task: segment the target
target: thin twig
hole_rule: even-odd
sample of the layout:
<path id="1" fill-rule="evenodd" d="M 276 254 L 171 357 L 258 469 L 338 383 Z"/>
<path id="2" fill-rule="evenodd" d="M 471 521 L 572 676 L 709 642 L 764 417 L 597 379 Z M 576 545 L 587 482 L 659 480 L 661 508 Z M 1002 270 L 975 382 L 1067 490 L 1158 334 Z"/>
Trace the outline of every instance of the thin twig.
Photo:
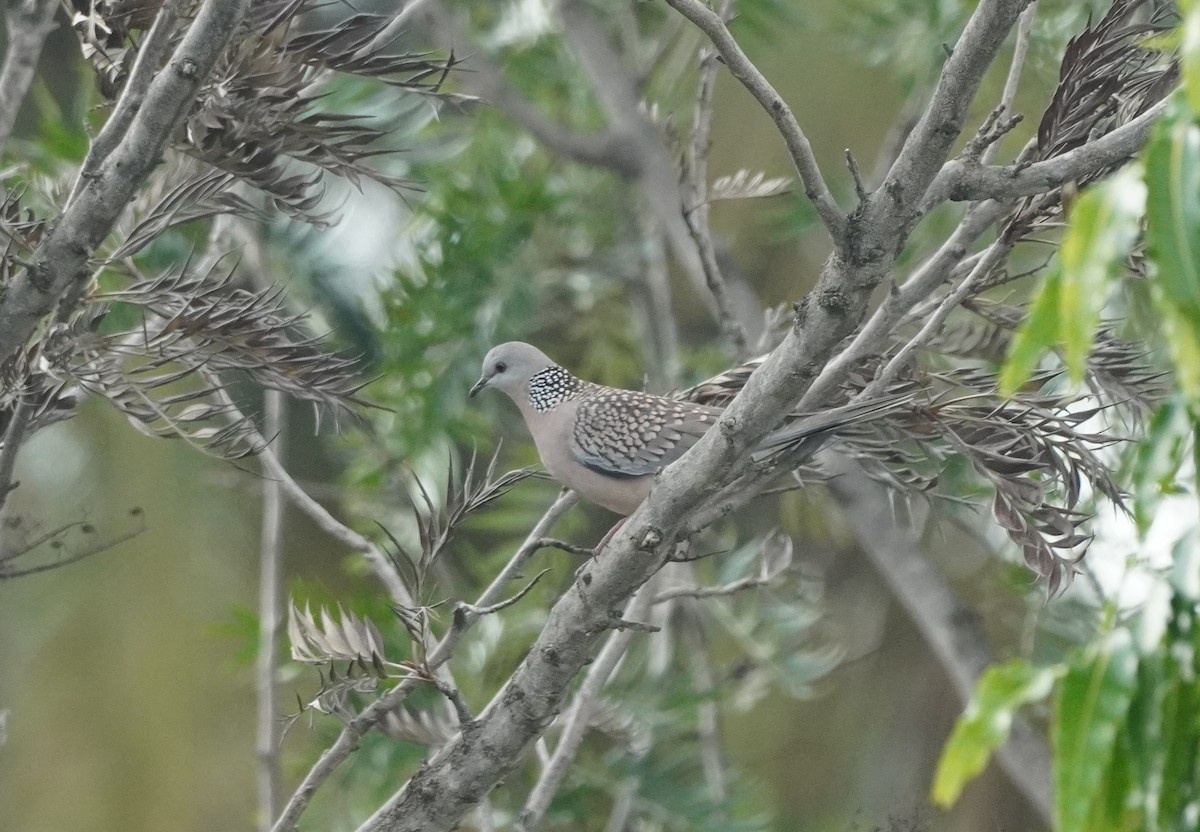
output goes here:
<path id="1" fill-rule="evenodd" d="M 608 116 L 608 125 L 596 133 L 580 133 L 544 115 L 538 106 L 520 93 L 478 45 L 472 43 L 455 15 L 436 0 L 430 0 L 422 6 L 442 41 L 469 56 L 460 63 L 460 76 L 477 95 L 491 103 L 540 142 L 545 149 L 560 157 L 608 170 L 639 185 L 647 206 L 662 226 L 671 251 L 707 310 L 716 318 L 717 311 L 706 284 L 703 267 L 680 210 L 683 203 L 676 167 L 659 129 L 642 113 L 640 80 L 626 69 L 626 61 L 616 53 L 606 36 L 606 27 L 584 3 L 564 2 L 558 8 L 568 40 Z"/>
<path id="2" fill-rule="evenodd" d="M 1025 62 L 1038 5 L 1038 0 L 1032 0 L 1020 16 L 1018 23 L 1013 54 L 1002 95 L 997 109 L 1005 113 L 1012 113 L 1023 67 Z M 983 152 L 980 158 L 981 164 L 990 164 L 998 149 L 998 142 L 992 142 Z"/>
<path id="3" fill-rule="evenodd" d="M 24 396 L 18 394 L 8 427 L 3 437 L 3 445 L 0 449 L 0 511 L 5 507 L 9 495 L 15 487 L 12 480 L 16 460 L 32 417 L 32 409 Z M 0 530 L 0 542 L 2 542 L 2 530 Z M 0 544 L 0 552 L 4 548 Z"/>
<path id="4" fill-rule="evenodd" d="M 640 159 L 633 151 L 631 139 L 617 130 L 609 128 L 595 133 L 579 133 L 548 117 L 509 82 L 499 66 L 486 57 L 482 49 L 472 43 L 458 17 L 438 0 L 422 0 L 420 10 L 432 23 L 441 40 L 467 55 L 461 65 L 467 69 L 461 76 L 473 92 L 498 108 L 510 119 L 530 133 L 551 152 L 568 159 L 612 170 L 627 178 L 636 178 L 640 171 Z"/>
<path id="5" fill-rule="evenodd" d="M 745 54 L 730 32 L 721 17 L 698 0 L 666 0 L 669 4 L 707 35 L 732 73 L 746 88 L 774 120 L 784 140 L 808 196 L 836 245 L 841 245 L 846 229 L 846 217 L 837 205 L 822 176 L 810 143 L 790 109 L 779 94 Z"/>
<path id="6" fill-rule="evenodd" d="M 682 206 L 682 215 L 697 249 L 707 285 L 717 309 L 718 319 L 724 337 L 728 340 L 735 359 L 744 360 L 748 355 L 747 334 L 733 312 L 725 280 L 718 261 L 709 220 L 710 210 L 707 191 L 708 163 L 712 140 L 713 102 L 718 64 L 716 48 L 707 47 L 702 50 L 693 123 L 692 140 L 685 156 L 682 191 L 688 203 Z M 719 12 L 721 20 L 729 20 L 734 0 L 723 0 Z"/>
<path id="7" fill-rule="evenodd" d="M 53 26 L 55 10 L 59 7 L 57 0 L 18 0 L 9 4 L 6 13 L 7 41 L 4 62 L 0 70 L 0 152 L 2 152 L 13 130 L 20 108 L 35 74 L 39 57 L 46 39 Z"/>
<path id="8" fill-rule="evenodd" d="M 470 725 L 474 720 L 474 716 L 458 688 L 445 682 L 431 675 L 426 680 L 445 696 L 451 706 L 460 726 Z"/>
<path id="9" fill-rule="evenodd" d="M 848 169 L 854 182 L 857 199 L 860 205 L 865 203 L 871 194 L 864 181 L 857 161 L 850 148 L 846 148 L 844 152 Z"/>
<path id="10" fill-rule="evenodd" d="M 542 516 L 508 562 L 474 603 L 477 606 L 486 607 L 498 602 L 510 582 L 521 575 L 529 559 L 542 547 L 540 543 L 551 528 L 568 510 L 578 502 L 578 495 L 574 492 L 564 489 Z M 469 622 L 473 623 L 473 618 L 468 617 Z"/>
<path id="11" fill-rule="evenodd" d="M 715 698 L 716 680 L 702 624 L 698 619 L 694 625 L 684 628 L 685 638 L 692 642 L 691 657 L 693 679 L 695 691 L 701 698 L 697 705 L 697 721 L 696 728 L 700 744 L 700 758 L 706 784 L 712 801 L 722 807 L 728 798 L 728 785 L 720 734 L 720 714 L 718 704 Z"/>
<path id="12" fill-rule="evenodd" d="M 463 602 L 456 605 L 456 612 L 460 612 L 478 617 L 493 614 L 509 607 L 520 601 L 540 580 L 546 574 L 551 570 L 547 568 L 538 573 L 527 585 L 512 596 L 503 600 L 487 606 L 480 606 Z"/>
<path id="13" fill-rule="evenodd" d="M 688 586 L 674 587 L 663 591 L 655 596 L 652 603 L 656 605 L 665 602 L 681 598 L 701 599 L 730 596 L 749 589 L 757 588 L 769 585 L 773 579 L 760 576 L 751 576 L 718 586 Z M 685 562 L 692 562 L 698 558 L 692 558 Z"/>
<path id="14" fill-rule="evenodd" d="M 558 539 L 542 537 L 533 541 L 534 549 L 553 548 L 575 555 L 586 557 L 594 557 L 596 553 L 595 549 L 566 542 Z"/>
<path id="15" fill-rule="evenodd" d="M 276 479 L 289 500 L 324 532 L 365 557 L 374 572 L 386 588 L 393 604 L 407 609 L 419 606 L 410 593 L 403 580 L 386 554 L 370 540 L 339 521 L 299 485 L 282 464 L 262 434 L 253 429 L 247 439 L 253 444 L 266 475 Z M 201 373 L 209 385 L 214 389 L 229 422 L 244 421 L 245 417 L 215 373 L 205 369 Z"/>
<path id="16" fill-rule="evenodd" d="M 108 550 L 141 534 L 145 529 L 143 527 L 71 554 L 70 556 L 55 561 L 26 568 L 16 569 L 7 567 L 0 569 L 0 580 L 4 580 L 31 575 L 53 570 L 85 559 Z"/>
<path id="17" fill-rule="evenodd" d="M 648 351 L 645 370 L 651 385 L 658 390 L 672 389 L 679 380 L 679 333 L 678 322 L 673 309 L 671 283 L 665 250 L 664 231 L 660 222 L 644 200 L 634 200 L 643 242 L 641 249 L 644 255 L 636 276 L 643 287 L 646 302 L 634 304 L 640 336 Z"/>
<path id="18" fill-rule="evenodd" d="M 603 832 L 626 832 L 627 826 L 634 807 L 638 786 L 638 780 L 633 777 L 627 777 L 617 786 L 610 815 Z"/>
<path id="19" fill-rule="evenodd" d="M 40 534 L 31 540 L 24 540 L 19 547 L 9 550 L 0 550 L 0 563 L 4 563 L 26 555 L 49 541 L 59 538 L 71 529 L 78 528 L 82 529 L 87 523 L 81 519 L 64 523 Z"/>
<path id="20" fill-rule="evenodd" d="M 265 832 L 270 829 L 277 812 L 280 800 L 279 723 L 276 710 L 278 645 L 281 614 L 282 537 L 285 505 L 280 481 L 276 477 L 264 476 L 261 481 L 262 495 L 262 515 L 260 535 L 259 617 L 258 651 L 256 667 L 257 685 L 257 741 L 258 827 Z M 264 393 L 265 431 L 278 450 L 274 453 L 280 461 L 284 450 L 286 412 L 283 394 L 273 389 Z"/>
<path id="21" fill-rule="evenodd" d="M 919 331 L 888 363 L 859 395 L 865 400 L 880 395 L 894 379 L 899 372 L 911 361 L 916 351 L 921 348 L 940 332 L 946 319 L 991 271 L 1012 250 L 1012 243 L 1002 237 L 990 246 L 971 271 L 927 319 Z"/>

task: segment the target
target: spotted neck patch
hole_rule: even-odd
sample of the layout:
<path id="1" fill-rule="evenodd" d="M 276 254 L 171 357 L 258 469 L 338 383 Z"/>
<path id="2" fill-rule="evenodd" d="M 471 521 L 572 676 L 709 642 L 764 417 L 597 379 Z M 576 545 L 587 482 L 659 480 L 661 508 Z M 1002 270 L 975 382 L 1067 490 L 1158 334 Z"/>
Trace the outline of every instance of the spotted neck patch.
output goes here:
<path id="1" fill-rule="evenodd" d="M 530 376 L 528 385 L 529 401 L 535 412 L 545 413 L 562 402 L 575 397 L 583 387 L 583 382 L 558 365 L 552 365 Z"/>

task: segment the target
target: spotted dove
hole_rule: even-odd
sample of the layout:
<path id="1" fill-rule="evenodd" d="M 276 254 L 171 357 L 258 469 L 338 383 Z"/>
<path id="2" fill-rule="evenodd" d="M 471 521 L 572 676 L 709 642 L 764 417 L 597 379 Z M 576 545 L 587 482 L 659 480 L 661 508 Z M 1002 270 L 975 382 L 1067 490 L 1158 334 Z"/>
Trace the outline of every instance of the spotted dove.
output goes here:
<path id="1" fill-rule="evenodd" d="M 470 390 L 471 396 L 490 386 L 508 395 L 522 413 L 543 463 L 552 477 L 589 500 L 622 515 L 630 515 L 647 496 L 658 471 L 685 454 L 716 421 L 722 409 L 646 393 L 602 386 L 577 378 L 532 345 L 512 341 L 490 349 L 484 360 L 481 377 Z M 766 450 L 805 441 L 819 443 L 840 427 L 896 407 L 896 400 L 849 405 L 787 424 L 766 437 L 756 450 Z"/>

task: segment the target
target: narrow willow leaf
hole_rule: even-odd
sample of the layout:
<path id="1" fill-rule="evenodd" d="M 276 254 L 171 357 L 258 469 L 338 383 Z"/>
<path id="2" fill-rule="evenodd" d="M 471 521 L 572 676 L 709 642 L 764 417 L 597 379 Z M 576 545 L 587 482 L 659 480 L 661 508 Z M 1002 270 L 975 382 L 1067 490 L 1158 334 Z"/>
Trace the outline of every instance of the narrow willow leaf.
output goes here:
<path id="1" fill-rule="evenodd" d="M 1065 363 L 1071 378 L 1077 382 L 1083 379 L 1112 279 L 1122 267 L 1137 239 L 1146 202 L 1146 188 L 1138 168 L 1130 166 L 1113 177 L 1089 189 L 1080 197 L 1071 213 L 1071 222 L 1062 244 L 1059 268 L 1047 274 L 1025 321 L 1018 329 L 1000 377 L 1001 392 L 1011 396 L 1032 374 L 1042 356 L 1051 348 L 1062 346 Z"/>
<path id="2" fill-rule="evenodd" d="M 934 803 L 947 808 L 956 801 L 967 783 L 983 770 L 994 750 L 1006 742 L 1015 711 L 1024 705 L 1043 699 L 1050 694 L 1054 681 L 1066 670 L 1062 666 L 1036 667 L 1023 659 L 1017 659 L 989 667 L 981 677 L 973 700 L 957 723 L 943 751 L 934 779 L 931 796 Z"/>
<path id="3" fill-rule="evenodd" d="M 1072 664 L 1060 686 L 1056 717 L 1052 732 L 1055 774 L 1055 829 L 1059 832 L 1084 832 L 1098 797 L 1098 788 L 1108 769 L 1118 731 L 1125 723 L 1134 692 L 1138 661 L 1132 637 L 1127 629 L 1119 629 L 1112 632 L 1097 650 L 1088 652 Z"/>
<path id="4" fill-rule="evenodd" d="M 1178 473 L 1185 459 L 1192 428 L 1184 403 L 1176 396 L 1163 403 L 1154 413 L 1148 424 L 1144 437 L 1137 445 L 1131 474 L 1133 498 L 1131 504 L 1139 535 L 1145 537 L 1157 514 L 1157 510 L 1163 496 L 1179 492 Z"/>
<path id="5" fill-rule="evenodd" d="M 1179 383 L 1193 412 L 1200 412 L 1200 131 L 1177 99 L 1166 119 L 1157 127 L 1145 153 L 1145 177 L 1148 190 L 1146 235 L 1149 252 L 1157 268 L 1153 296 L 1165 326 L 1165 336 L 1171 352 Z"/>
<path id="6" fill-rule="evenodd" d="M 1071 378 L 1077 382 L 1083 379 L 1102 309 L 1107 299 L 1111 280 L 1123 266 L 1138 236 L 1146 202 L 1146 188 L 1139 168 L 1131 165 L 1109 179 L 1085 191 L 1072 210 L 1070 224 L 1061 248 L 1061 278 L 1059 282 L 1058 325 L 1064 360 Z"/>
<path id="7" fill-rule="evenodd" d="M 1196 718 L 1200 710 L 1200 624 L 1198 618 L 1196 576 L 1198 571 L 1195 545 L 1188 539 L 1175 548 L 1176 567 L 1188 572 L 1173 579 L 1174 593 L 1171 604 L 1172 610 L 1160 653 L 1163 663 L 1163 676 L 1170 682 L 1161 694 L 1160 726 L 1154 761 L 1162 773 L 1155 771 L 1157 782 L 1163 785 L 1158 807 L 1159 829 L 1195 829 L 1195 810 L 1200 803 L 1200 721 Z"/>
<path id="8" fill-rule="evenodd" d="M 1181 66 L 1183 83 L 1191 110 L 1195 113 L 1200 113 L 1200 5 L 1191 0 L 1178 4 L 1186 12 L 1180 29 L 1179 44 L 1181 55 Z"/>
<path id="9" fill-rule="evenodd" d="M 1042 355 L 1056 343 L 1059 315 L 1058 303 L 1061 274 L 1056 270 L 1048 274 L 1031 306 L 1029 315 L 1016 331 L 1008 355 L 999 375 L 999 388 L 1002 395 L 1011 396 L 1029 379 Z"/>
<path id="10" fill-rule="evenodd" d="M 1144 657 L 1139 668 L 1137 685 L 1124 732 L 1128 745 L 1126 755 L 1137 785 L 1147 828 L 1158 829 L 1159 808 L 1162 802 L 1163 778 L 1170 739 L 1174 732 L 1180 680 L 1170 675 L 1166 657 L 1161 652 Z"/>

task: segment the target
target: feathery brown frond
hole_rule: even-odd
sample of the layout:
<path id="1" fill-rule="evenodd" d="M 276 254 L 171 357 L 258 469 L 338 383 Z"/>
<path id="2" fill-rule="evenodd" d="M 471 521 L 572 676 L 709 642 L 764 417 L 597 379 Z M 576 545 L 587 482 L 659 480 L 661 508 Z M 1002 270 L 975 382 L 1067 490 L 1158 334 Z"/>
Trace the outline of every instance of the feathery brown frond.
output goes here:
<path id="1" fill-rule="evenodd" d="M 1043 580 L 1052 595 L 1066 586 L 1091 537 L 1079 529 L 1088 516 L 1079 509 L 1083 483 L 1121 507 L 1123 496 L 1096 450 L 1117 441 L 1111 437 L 1083 432 L 1079 427 L 1103 408 L 1096 406 L 1074 407 L 1079 396 L 1027 392 L 1009 401 L 997 399 L 995 374 L 983 370 L 963 369 L 925 376 L 921 386 L 945 391 L 937 399 L 913 402 L 882 419 L 853 423 L 838 432 L 832 443 L 860 461 L 868 474 L 901 494 L 924 497 L 940 496 L 936 487 L 951 454 L 962 455 L 993 492 L 992 511 L 998 523 L 1020 549 L 1027 565 Z M 680 393 L 680 398 L 723 407 L 734 397 L 763 358 L 757 358 Z M 1133 347 L 1110 337 L 1111 350 L 1096 355 L 1112 376 L 1122 377 L 1134 384 L 1153 377 L 1135 357 Z M 849 376 L 843 396 L 853 400 L 873 379 L 877 358 Z M 886 394 L 898 394 L 912 389 L 914 380 L 902 378 Z M 1041 387 L 1057 376 L 1046 371 L 1033 379 L 1029 389 Z"/>
<path id="2" fill-rule="evenodd" d="M 232 174 L 207 169 L 186 172 L 177 177 L 164 177 L 171 185 L 165 194 L 157 195 L 146 192 L 149 200 L 139 199 L 131 212 L 135 218 L 131 228 L 123 234 L 123 240 L 110 256 L 116 261 L 136 254 L 167 231 L 185 223 L 223 215 L 245 217 L 265 222 L 268 214 L 232 190 L 238 179 Z"/>
<path id="3" fill-rule="evenodd" d="M 1124 125 L 1164 98 L 1178 82 L 1178 58 L 1145 48 L 1142 43 L 1146 37 L 1166 30 L 1174 24 L 1175 13 L 1168 5 L 1146 0 L 1114 0 L 1105 15 L 1069 41 L 1060 68 L 1059 82 L 1038 127 L 1036 152 L 1032 161 L 1041 161 L 1059 156 Z M 1028 238 L 1046 225 L 1056 222 L 1061 213 L 1062 188 L 1024 199 L 1008 223 L 1004 233 L 1012 240 Z M 1073 186 L 1079 187 L 1108 175 L 1113 168 L 1099 170 Z"/>
<path id="4" fill-rule="evenodd" d="M 52 327 L 44 341 L 44 352 L 53 374 L 73 382 L 84 391 L 105 398 L 124 415 L 134 427 L 150 437 L 181 438 L 208 453 L 227 459 L 240 459 L 259 451 L 255 426 L 248 417 L 238 415 L 220 400 L 219 389 L 197 382 L 196 378 L 201 362 L 182 360 L 180 356 L 147 357 L 147 351 L 136 341 L 142 333 L 107 336 L 95 332 L 102 318 L 101 310 L 92 309 L 77 315 L 71 324 Z"/>
<path id="5" fill-rule="evenodd" d="M 517 469 L 497 475 L 496 468 L 499 455 L 498 449 L 483 470 L 479 469 L 477 454 L 473 452 L 459 484 L 455 484 L 455 469 L 452 463 L 448 466 L 443 500 L 439 504 L 418 477 L 411 478 L 415 492 L 412 511 L 419 542 L 419 551 L 414 551 L 400 542 L 389 530 L 380 525 L 395 550 L 387 553 L 416 598 L 423 597 L 426 573 L 448 545 L 458 525 L 470 514 L 488 505 L 508 491 L 515 484 L 532 475 L 532 469 Z"/>
<path id="6" fill-rule="evenodd" d="M 441 747 L 458 732 L 458 727 L 452 724 L 446 719 L 428 710 L 418 711 L 402 705 L 385 714 L 378 726 L 380 731 L 393 739 L 433 748 Z"/>
<path id="7" fill-rule="evenodd" d="M 136 344 L 122 348 L 127 352 L 132 348 L 149 358 L 149 364 L 160 368 L 176 361 L 194 369 L 202 366 L 215 371 L 241 371 L 266 388 L 276 389 L 298 399 L 339 412 L 350 412 L 350 406 L 367 404 L 355 395 L 365 382 L 356 373 L 356 361 L 327 352 L 321 339 L 303 333 L 304 316 L 286 311 L 281 288 L 275 285 L 254 293 L 234 286 L 231 275 L 198 274 L 185 269 L 167 271 L 159 277 L 140 281 L 120 291 L 96 295 L 92 300 L 93 305 L 128 304 L 143 312 L 144 325 L 130 332 L 104 337 L 107 345 Z"/>
<path id="8" fill-rule="evenodd" d="M 331 23 L 310 25 L 309 14 L 328 4 L 296 0 L 255 3 L 235 47 L 223 57 L 186 118 L 176 146 L 200 160 L 265 192 L 286 215 L 316 225 L 328 224 L 334 212 L 320 208 L 325 194 L 325 174 L 343 178 L 358 187 L 365 178 L 395 189 L 407 183 L 370 163 L 375 157 L 398 151 L 382 143 L 392 130 L 368 118 L 320 110 L 319 102 L 328 92 L 332 72 L 373 79 L 399 91 L 435 97 L 456 60 L 451 56 L 396 51 L 389 33 L 395 17 L 355 13 Z M 159 4 L 112 0 L 76 0 L 79 10 L 72 21 L 87 58 L 99 74 L 102 93 L 111 100 L 121 92 L 139 47 L 130 32 L 150 26 Z"/>

